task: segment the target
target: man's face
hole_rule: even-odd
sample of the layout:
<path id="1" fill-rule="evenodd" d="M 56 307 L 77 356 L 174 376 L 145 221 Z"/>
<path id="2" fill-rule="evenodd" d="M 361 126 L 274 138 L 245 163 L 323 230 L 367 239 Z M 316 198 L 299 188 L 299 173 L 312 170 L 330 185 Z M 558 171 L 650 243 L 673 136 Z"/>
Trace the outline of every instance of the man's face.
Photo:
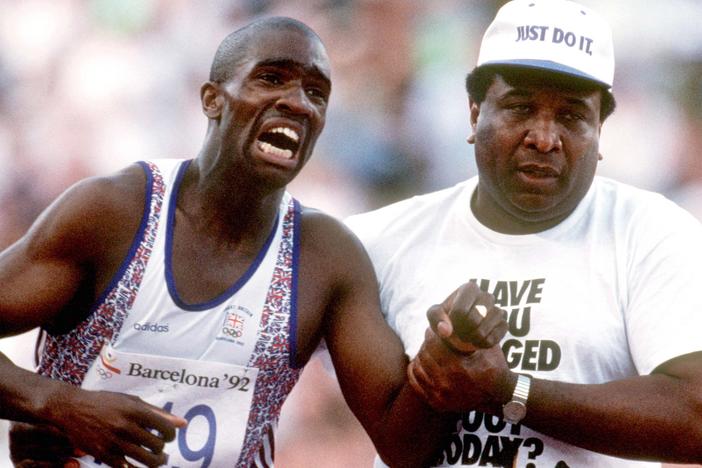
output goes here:
<path id="1" fill-rule="evenodd" d="M 312 152 L 315 143 L 324 126 L 327 106 L 331 89 L 329 60 L 323 47 L 319 40 L 293 28 L 265 30 L 252 39 L 244 60 L 238 64 L 232 78 L 221 85 L 225 101 L 220 123 L 224 137 L 223 146 L 229 154 L 242 158 L 241 162 L 254 173 L 273 175 L 282 184 L 287 184 L 302 168 Z"/>
<path id="2" fill-rule="evenodd" d="M 550 83 L 543 76 L 536 77 L 527 75 L 516 84 L 509 84 L 497 74 L 482 103 L 471 102 L 471 123 L 474 131 L 469 140 L 474 142 L 479 176 L 479 184 L 472 206 L 477 218 L 490 228 L 502 232 L 516 234 L 542 231 L 556 225 L 571 213 L 590 188 L 599 156 L 600 114 L 601 91 L 597 90 L 567 89 L 562 84 Z"/>

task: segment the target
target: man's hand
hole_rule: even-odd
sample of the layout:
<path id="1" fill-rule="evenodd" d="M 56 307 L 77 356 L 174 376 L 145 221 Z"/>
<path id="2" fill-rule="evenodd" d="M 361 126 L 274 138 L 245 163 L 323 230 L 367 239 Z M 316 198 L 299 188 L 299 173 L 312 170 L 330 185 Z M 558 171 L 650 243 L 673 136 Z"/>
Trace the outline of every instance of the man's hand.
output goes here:
<path id="1" fill-rule="evenodd" d="M 418 354 L 408 367 L 408 374 L 411 385 L 434 409 L 441 411 L 460 412 L 478 409 L 485 411 L 495 406 L 509 389 L 513 377 L 498 344 L 507 332 L 506 312 L 495 306 L 493 296 L 483 291 L 472 281 L 458 288 L 441 304 L 431 307 L 427 313 L 430 326 L 425 333 L 425 340 Z"/>
<path id="2" fill-rule="evenodd" d="M 419 394 L 437 411 L 458 413 L 476 410 L 492 414 L 496 414 L 504 401 L 508 399 L 516 377 L 509 369 L 499 344 L 487 349 L 477 349 L 469 354 L 457 354 L 431 328 L 427 328 L 424 342 L 418 354 L 410 363 L 408 370 L 409 381 L 415 391 Z"/>
<path id="3" fill-rule="evenodd" d="M 479 348 L 489 348 L 499 343 L 507 331 L 506 312 L 494 305 L 494 297 L 490 294 L 481 290 L 476 283 L 470 282 L 463 285 L 456 290 L 441 304 L 432 306 L 427 313 L 428 320 L 434 332 L 446 342 L 448 346 L 458 352 L 469 353 Z"/>
<path id="4" fill-rule="evenodd" d="M 86 391 L 76 387 L 62 393 L 54 403 L 51 420 L 56 427 L 63 433 L 70 446 L 77 448 L 93 456 L 98 460 L 111 466 L 120 467 L 128 467 L 132 466 L 125 457 L 151 467 L 161 466 L 167 462 L 167 456 L 163 451 L 165 444 L 174 439 L 177 427 L 184 427 L 187 423 L 184 419 L 173 415 L 134 396 L 106 391 Z M 14 449 L 18 456 L 22 453 L 15 443 Z M 52 447 L 60 447 L 62 443 L 58 443 Z"/>

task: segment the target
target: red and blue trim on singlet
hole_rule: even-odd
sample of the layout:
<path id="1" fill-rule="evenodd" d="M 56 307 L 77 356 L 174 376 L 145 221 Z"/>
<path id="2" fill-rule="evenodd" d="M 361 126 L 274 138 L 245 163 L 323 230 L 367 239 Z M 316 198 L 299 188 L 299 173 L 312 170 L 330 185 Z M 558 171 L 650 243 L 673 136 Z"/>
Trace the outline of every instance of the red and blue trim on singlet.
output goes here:
<path id="1" fill-rule="evenodd" d="M 273 440 L 272 435 L 277 423 L 283 403 L 299 378 L 303 368 L 295 363 L 297 322 L 297 298 L 301 208 L 298 201 L 292 198 L 283 216 L 283 233 L 271 282 L 264 305 L 256 344 L 248 365 L 259 369 L 255 390 L 247 424 L 247 431 L 239 460 L 233 465 L 238 467 L 265 466 L 264 458 L 272 460 Z M 161 173 L 156 163 L 140 162 L 146 174 L 146 192 L 144 214 L 128 254 L 108 287 L 93 307 L 90 314 L 70 332 L 63 334 L 47 334 L 40 357 L 38 373 L 80 386 L 88 369 L 106 342 L 114 343 L 139 291 L 144 272 L 152 252 L 161 216 L 166 187 Z M 263 451 L 272 451 L 267 456 L 263 457 Z"/>
<path id="2" fill-rule="evenodd" d="M 91 313 L 70 332 L 57 335 L 47 332 L 41 353 L 37 373 L 80 386 L 89 367 L 99 353 L 105 343 L 114 341 L 136 297 L 154 245 L 165 192 L 165 185 L 161 173 L 154 163 L 140 162 L 146 174 L 146 188 L 144 212 L 139 228 L 126 257 L 109 285 L 93 307 Z"/>

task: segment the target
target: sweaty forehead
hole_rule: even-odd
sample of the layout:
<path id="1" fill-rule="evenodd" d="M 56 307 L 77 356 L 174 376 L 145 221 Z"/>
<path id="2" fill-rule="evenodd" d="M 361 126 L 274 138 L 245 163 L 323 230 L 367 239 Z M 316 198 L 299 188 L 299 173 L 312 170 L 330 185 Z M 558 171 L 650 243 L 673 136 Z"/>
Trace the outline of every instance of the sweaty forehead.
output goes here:
<path id="1" fill-rule="evenodd" d="M 315 68 L 328 78 L 330 77 L 330 69 L 329 60 L 324 46 L 316 36 L 297 29 L 289 28 L 273 28 L 259 31 L 249 39 L 246 57 L 250 63 L 262 63 L 274 61 L 293 63 L 309 69 Z"/>

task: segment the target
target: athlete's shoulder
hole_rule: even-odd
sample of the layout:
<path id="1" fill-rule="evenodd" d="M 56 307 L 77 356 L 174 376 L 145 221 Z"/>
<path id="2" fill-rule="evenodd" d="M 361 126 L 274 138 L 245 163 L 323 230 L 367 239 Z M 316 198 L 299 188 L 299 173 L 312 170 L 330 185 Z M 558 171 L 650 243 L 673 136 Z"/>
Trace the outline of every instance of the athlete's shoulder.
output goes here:
<path id="1" fill-rule="evenodd" d="M 356 237 L 350 229 L 338 218 L 319 209 L 301 205 L 300 210 L 301 228 L 302 234 L 301 238 L 302 242 L 311 243 L 318 247 L 322 247 L 326 246 L 330 247 L 337 246 L 346 242 L 354 242 Z"/>
<path id="2" fill-rule="evenodd" d="M 38 218 L 23 239 L 31 250 L 38 252 L 47 251 L 62 252 L 80 257 L 92 255 L 93 248 L 108 243 L 107 239 L 115 239 L 121 230 L 138 223 L 143 210 L 145 174 L 142 168 L 137 165 L 132 165 L 112 174 L 89 177 L 75 183 L 61 194 Z"/>
<path id="3" fill-rule="evenodd" d="M 109 219 L 114 216 L 134 208 L 142 206 L 145 193 L 145 184 L 147 177 L 145 170 L 140 164 L 133 164 L 116 172 L 105 175 L 98 175 L 84 179 L 78 182 L 68 189 L 62 197 L 68 205 L 83 212 L 85 216 L 90 215 L 93 220 Z"/>
<path id="4" fill-rule="evenodd" d="M 369 278 L 375 284 L 372 265 L 364 246 L 355 234 L 339 219 L 329 214 L 317 209 L 306 207 L 301 207 L 300 240 L 300 266 L 306 288 L 312 287 L 317 289 L 358 287 L 362 284 L 368 285 Z"/>

